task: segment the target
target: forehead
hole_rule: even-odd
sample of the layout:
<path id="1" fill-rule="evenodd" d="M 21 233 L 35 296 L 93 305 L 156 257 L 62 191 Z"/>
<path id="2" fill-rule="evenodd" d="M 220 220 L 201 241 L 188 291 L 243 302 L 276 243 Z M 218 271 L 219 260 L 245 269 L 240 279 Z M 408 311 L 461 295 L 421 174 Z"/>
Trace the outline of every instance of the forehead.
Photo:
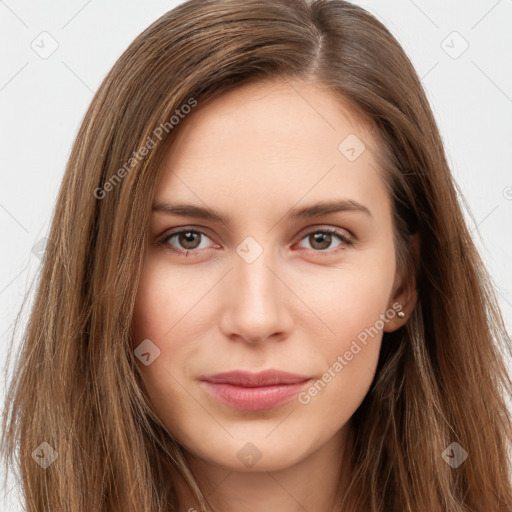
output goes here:
<path id="1" fill-rule="evenodd" d="M 203 152 L 211 152 L 213 143 L 221 149 L 229 147 L 235 135 L 238 140 L 244 139 L 244 148 L 251 148 L 258 151 L 263 155 L 269 155 L 270 150 L 274 147 L 295 145 L 305 149 L 315 143 L 322 142 L 322 146 L 336 153 L 341 136 L 355 133 L 369 145 L 373 145 L 372 130 L 351 105 L 335 92 L 320 84 L 281 79 L 270 82 L 258 82 L 246 84 L 215 97 L 204 101 L 199 100 L 199 104 L 185 119 L 180 128 L 171 150 L 175 157 L 186 150 L 186 145 L 193 145 L 195 156 L 199 158 Z M 266 143 L 266 148 L 259 147 L 260 143 Z M 306 146 L 300 143 L 308 141 Z"/>
<path id="2" fill-rule="evenodd" d="M 246 211 L 281 204 L 294 205 L 303 198 L 308 200 L 325 199 L 326 194 L 367 202 L 381 201 L 387 193 L 373 153 L 378 149 L 370 129 L 351 107 L 335 93 L 316 84 L 287 81 L 278 81 L 269 83 L 253 83 L 244 85 L 197 106 L 180 126 L 163 162 L 164 169 L 155 194 L 156 202 L 177 197 L 183 200 L 198 199 L 208 205 L 242 206 Z"/>

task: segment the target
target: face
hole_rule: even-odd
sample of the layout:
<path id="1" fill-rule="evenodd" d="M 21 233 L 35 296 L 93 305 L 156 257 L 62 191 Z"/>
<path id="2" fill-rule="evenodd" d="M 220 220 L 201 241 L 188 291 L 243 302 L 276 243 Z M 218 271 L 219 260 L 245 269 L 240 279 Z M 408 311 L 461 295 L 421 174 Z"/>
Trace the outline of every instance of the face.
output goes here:
<path id="1" fill-rule="evenodd" d="M 397 329 L 395 289 L 401 284 L 396 269 L 390 197 L 372 154 L 377 144 L 337 95 L 314 84 L 276 82 L 246 85 L 197 107 L 186 119 L 166 155 L 163 172 L 154 197 L 147 255 L 139 286 L 132 325 L 135 354 L 144 354 L 139 364 L 156 413 L 178 441 L 196 458 L 231 470 L 268 471 L 290 466 L 318 451 L 346 431 L 347 423 L 366 395 L 375 374 L 383 331 Z M 266 382 L 250 378 L 267 369 L 293 374 L 291 381 L 274 372 Z M 249 373 L 227 377 L 218 375 L 232 370 Z"/>

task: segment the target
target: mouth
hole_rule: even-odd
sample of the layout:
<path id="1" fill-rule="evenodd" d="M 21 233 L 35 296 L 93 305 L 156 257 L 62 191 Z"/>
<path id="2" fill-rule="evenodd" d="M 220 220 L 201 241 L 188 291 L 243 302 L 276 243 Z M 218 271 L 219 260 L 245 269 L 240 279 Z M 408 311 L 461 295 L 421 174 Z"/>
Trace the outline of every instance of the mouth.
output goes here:
<path id="1" fill-rule="evenodd" d="M 202 376 L 199 379 L 203 387 L 215 398 L 222 403 L 232 408 L 251 411 L 267 410 L 283 404 L 299 393 L 311 379 L 311 377 L 271 369 L 256 373 L 252 373 L 240 370 L 212 375 Z"/>

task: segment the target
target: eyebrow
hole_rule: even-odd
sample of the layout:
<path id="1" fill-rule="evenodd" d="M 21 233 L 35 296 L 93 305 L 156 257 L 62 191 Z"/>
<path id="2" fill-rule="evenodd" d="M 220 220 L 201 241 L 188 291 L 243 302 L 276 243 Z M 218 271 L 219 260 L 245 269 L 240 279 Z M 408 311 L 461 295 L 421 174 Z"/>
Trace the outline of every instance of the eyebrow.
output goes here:
<path id="1" fill-rule="evenodd" d="M 310 218 L 318 217 L 324 215 L 337 212 L 349 211 L 360 212 L 372 217 L 370 210 L 365 206 L 353 200 L 345 199 L 337 199 L 339 200 L 324 201 L 303 207 L 290 209 L 284 217 L 288 220 Z M 196 205 L 180 203 L 175 204 L 165 201 L 154 203 L 151 211 L 178 216 L 185 216 L 208 220 L 230 225 L 232 221 L 231 217 L 220 213 L 214 209 Z"/>

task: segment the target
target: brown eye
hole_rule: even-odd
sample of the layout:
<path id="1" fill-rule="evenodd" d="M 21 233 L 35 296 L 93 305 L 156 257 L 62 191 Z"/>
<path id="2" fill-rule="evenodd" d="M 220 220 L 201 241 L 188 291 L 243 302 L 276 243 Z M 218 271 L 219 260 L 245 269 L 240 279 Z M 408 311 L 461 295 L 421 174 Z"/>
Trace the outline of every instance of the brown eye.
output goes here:
<path id="1" fill-rule="evenodd" d="M 310 247 L 303 247 L 318 252 L 332 252 L 328 249 L 335 249 L 341 246 L 348 246 L 353 245 L 353 241 L 349 236 L 342 233 L 335 229 L 321 229 L 306 234 L 301 241 L 306 239 Z M 337 241 L 336 245 L 332 244 Z"/>
<path id="2" fill-rule="evenodd" d="M 203 242 L 209 240 L 211 241 L 207 235 L 201 231 L 189 229 L 184 229 L 165 235 L 158 243 L 162 246 L 180 255 L 188 255 L 193 253 L 202 249 L 208 248 L 208 245 L 204 245 Z"/>
<path id="3" fill-rule="evenodd" d="M 332 236 L 330 233 L 320 232 L 309 235 L 308 240 L 313 248 L 319 250 L 323 250 L 329 248 L 332 242 Z"/>
<path id="4" fill-rule="evenodd" d="M 198 247 L 201 235 L 202 234 L 191 231 L 181 232 L 181 233 L 177 234 L 177 238 L 178 242 L 182 248 L 187 249 L 195 249 Z"/>

